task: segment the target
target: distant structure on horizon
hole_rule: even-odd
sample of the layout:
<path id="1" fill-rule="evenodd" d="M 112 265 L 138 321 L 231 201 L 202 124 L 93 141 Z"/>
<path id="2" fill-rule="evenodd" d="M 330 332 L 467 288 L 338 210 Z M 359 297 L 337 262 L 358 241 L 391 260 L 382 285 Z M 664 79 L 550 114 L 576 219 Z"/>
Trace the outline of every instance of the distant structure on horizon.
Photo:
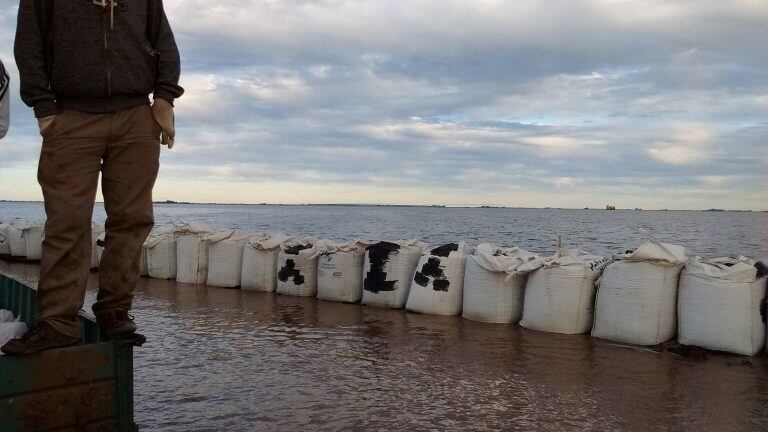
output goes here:
<path id="1" fill-rule="evenodd" d="M 616 207 L 612 205 L 606 205 L 606 210 L 615 211 L 616 209 Z"/>

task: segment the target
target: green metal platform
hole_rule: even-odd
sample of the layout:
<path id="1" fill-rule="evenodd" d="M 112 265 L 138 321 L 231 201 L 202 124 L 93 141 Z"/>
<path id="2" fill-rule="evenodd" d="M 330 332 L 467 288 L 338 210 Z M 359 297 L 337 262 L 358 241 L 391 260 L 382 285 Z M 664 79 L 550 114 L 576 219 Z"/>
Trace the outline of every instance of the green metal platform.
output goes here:
<path id="1" fill-rule="evenodd" d="M 133 414 L 133 340 L 112 341 L 100 331 L 92 316 L 81 310 L 82 341 L 80 346 L 51 350 L 23 357 L 0 356 L 0 432 L 71 431 L 109 431 L 132 432 L 137 430 Z M 37 321 L 36 300 L 36 291 L 0 273 L 0 309 L 11 310 L 32 328 Z"/>

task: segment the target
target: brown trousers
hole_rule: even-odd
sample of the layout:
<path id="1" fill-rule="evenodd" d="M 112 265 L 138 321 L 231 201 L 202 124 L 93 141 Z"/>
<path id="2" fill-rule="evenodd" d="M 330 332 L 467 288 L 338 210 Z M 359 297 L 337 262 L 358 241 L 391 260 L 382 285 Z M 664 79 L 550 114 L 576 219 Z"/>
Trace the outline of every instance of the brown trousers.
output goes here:
<path id="1" fill-rule="evenodd" d="M 154 225 L 152 191 L 159 167 L 160 128 L 154 119 L 148 104 L 112 113 L 94 114 L 66 110 L 59 114 L 44 136 L 38 170 L 38 180 L 42 188 L 47 217 L 38 288 L 38 308 L 39 320 L 46 322 L 59 332 L 72 336 L 80 336 L 77 314 L 83 305 L 91 257 L 91 220 L 100 171 L 102 176 L 102 190 L 107 217 L 105 247 L 99 269 L 99 290 L 93 310 L 96 315 L 117 310 L 128 311 L 131 307 L 133 292 L 139 276 L 139 262 L 143 243 Z"/>

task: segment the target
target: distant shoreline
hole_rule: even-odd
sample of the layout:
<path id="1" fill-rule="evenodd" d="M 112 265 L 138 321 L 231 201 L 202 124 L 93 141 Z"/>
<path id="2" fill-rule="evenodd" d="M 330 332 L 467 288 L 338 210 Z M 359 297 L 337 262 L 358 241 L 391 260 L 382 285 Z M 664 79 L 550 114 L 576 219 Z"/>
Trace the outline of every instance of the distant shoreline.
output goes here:
<path id="1" fill-rule="evenodd" d="M 435 204 L 431 205 L 427 204 L 420 205 L 410 204 L 376 204 L 354 203 L 322 203 L 296 204 L 274 203 L 231 203 L 197 202 L 176 201 L 166 200 L 152 203 L 158 205 L 192 205 L 245 206 L 272 206 L 295 207 L 319 207 L 324 206 L 329 207 L 381 207 L 404 208 L 451 208 L 468 209 L 472 208 L 495 209 L 543 210 L 581 210 L 604 211 L 672 211 L 713 212 L 768 212 L 768 210 L 758 210 L 718 209 L 714 208 L 710 209 L 651 209 L 629 208 L 617 208 L 614 210 L 608 210 L 604 208 L 579 208 L 557 207 L 524 207 L 504 206 L 482 205 L 447 205 Z M 42 201 L 32 200 L 27 201 L 13 200 L 0 200 L 0 203 L 42 203 Z M 102 204 L 103 202 L 95 201 Z"/>

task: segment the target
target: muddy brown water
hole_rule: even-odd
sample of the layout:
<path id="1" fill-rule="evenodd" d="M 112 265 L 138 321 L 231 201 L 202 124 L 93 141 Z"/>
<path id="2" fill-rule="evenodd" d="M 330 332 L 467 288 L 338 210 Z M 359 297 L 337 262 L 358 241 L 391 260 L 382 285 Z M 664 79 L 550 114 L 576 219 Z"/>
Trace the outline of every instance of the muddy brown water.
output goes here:
<path id="1" fill-rule="evenodd" d="M 271 294 L 181 284 L 143 278 L 137 288 L 134 314 L 149 343 L 135 351 L 135 391 L 136 421 L 144 431 L 214 431 L 369 430 L 392 431 L 435 430 L 625 430 L 768 431 L 768 361 L 764 355 L 752 358 L 709 353 L 685 357 L 667 350 L 622 346 L 584 336 L 568 336 L 529 331 L 514 325 L 491 325 L 464 320 L 459 317 L 441 317 Z M 33 285 L 36 281 L 37 265 L 0 264 L 0 270 Z M 87 303 L 93 302 L 95 282 L 92 277 Z"/>

